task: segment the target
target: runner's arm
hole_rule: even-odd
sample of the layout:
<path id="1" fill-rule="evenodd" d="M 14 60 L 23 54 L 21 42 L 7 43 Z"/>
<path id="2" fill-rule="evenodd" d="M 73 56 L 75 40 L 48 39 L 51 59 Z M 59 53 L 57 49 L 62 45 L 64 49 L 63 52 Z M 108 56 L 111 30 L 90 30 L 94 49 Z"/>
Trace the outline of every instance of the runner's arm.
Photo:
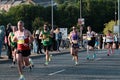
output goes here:
<path id="1" fill-rule="evenodd" d="M 72 42 L 72 41 L 71 37 L 72 33 L 70 31 L 69 38 L 71 44 Z"/>
<path id="2" fill-rule="evenodd" d="M 39 39 L 43 40 L 41 39 L 43 39 L 43 35 L 41 30 L 39 37 Z"/>
<path id="3" fill-rule="evenodd" d="M 52 32 L 51 31 L 49 37 L 52 38 L 53 36 Z"/>
<path id="4" fill-rule="evenodd" d="M 29 43 L 32 43 L 34 39 L 30 31 L 28 31 L 29 35 Z"/>
<path id="5" fill-rule="evenodd" d="M 11 33 L 9 33 L 8 38 L 8 45 L 10 45 L 10 41 Z"/>
<path id="6" fill-rule="evenodd" d="M 18 34 L 17 36 L 17 32 L 15 32 L 15 35 L 12 40 L 13 42 L 17 42 L 18 41 L 17 38 Z"/>

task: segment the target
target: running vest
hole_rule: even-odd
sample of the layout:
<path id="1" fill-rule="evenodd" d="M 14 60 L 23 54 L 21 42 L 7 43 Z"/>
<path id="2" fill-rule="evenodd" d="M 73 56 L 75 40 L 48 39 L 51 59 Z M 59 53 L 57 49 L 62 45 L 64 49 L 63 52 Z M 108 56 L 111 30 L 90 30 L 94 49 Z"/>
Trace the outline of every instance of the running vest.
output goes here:
<path id="1" fill-rule="evenodd" d="M 17 49 L 20 50 L 29 50 L 30 49 L 29 44 L 29 38 L 25 36 L 25 32 L 24 30 L 22 34 L 17 34 L 17 41 L 18 39 L 17 44 Z"/>
<path id="2" fill-rule="evenodd" d="M 10 44 L 13 48 L 14 47 L 18 44 L 15 42 L 13 42 L 14 33 L 12 31 L 10 34 Z"/>
<path id="3" fill-rule="evenodd" d="M 50 45 L 51 43 L 50 32 L 49 31 L 47 32 L 42 31 L 42 34 L 44 39 L 42 41 L 43 45 L 46 46 Z"/>
<path id="4" fill-rule="evenodd" d="M 79 37 L 77 33 L 73 32 L 72 31 L 72 35 L 71 38 L 73 43 L 78 43 L 78 41 Z"/>
<path id="5" fill-rule="evenodd" d="M 92 40 L 92 36 L 93 38 L 95 34 L 92 30 L 91 32 L 87 32 L 87 40 Z"/>
<path id="6" fill-rule="evenodd" d="M 112 35 L 108 34 L 106 36 L 106 42 L 113 42 L 113 38 Z"/>

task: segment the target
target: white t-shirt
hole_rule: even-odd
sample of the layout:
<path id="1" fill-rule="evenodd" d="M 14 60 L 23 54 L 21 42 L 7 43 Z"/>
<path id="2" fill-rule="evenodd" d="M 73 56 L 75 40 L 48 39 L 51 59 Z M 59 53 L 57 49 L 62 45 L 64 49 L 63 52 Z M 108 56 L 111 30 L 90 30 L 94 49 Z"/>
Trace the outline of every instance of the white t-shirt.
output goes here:
<path id="1" fill-rule="evenodd" d="M 106 42 L 113 42 L 113 36 L 111 35 L 107 35 L 106 38 Z"/>
<path id="2" fill-rule="evenodd" d="M 106 42 L 106 37 L 103 37 L 103 42 Z"/>

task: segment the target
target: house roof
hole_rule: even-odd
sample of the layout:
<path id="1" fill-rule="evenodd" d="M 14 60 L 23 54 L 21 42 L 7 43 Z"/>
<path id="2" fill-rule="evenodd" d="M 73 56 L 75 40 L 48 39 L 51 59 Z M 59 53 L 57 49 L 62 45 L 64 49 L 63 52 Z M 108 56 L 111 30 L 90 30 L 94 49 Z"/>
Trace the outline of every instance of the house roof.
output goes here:
<path id="1" fill-rule="evenodd" d="M 37 3 L 46 2 L 50 2 L 52 0 L 31 0 Z"/>

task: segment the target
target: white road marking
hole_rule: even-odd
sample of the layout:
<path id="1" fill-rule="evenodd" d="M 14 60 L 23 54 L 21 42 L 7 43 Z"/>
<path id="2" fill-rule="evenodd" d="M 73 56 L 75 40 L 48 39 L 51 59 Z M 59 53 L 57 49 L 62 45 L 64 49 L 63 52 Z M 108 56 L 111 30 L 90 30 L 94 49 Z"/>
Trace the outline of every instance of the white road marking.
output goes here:
<path id="1" fill-rule="evenodd" d="M 95 60 L 97 61 L 103 59 L 101 58 L 96 58 Z"/>
<path id="2" fill-rule="evenodd" d="M 66 70 L 64 69 L 60 70 L 49 74 L 47 74 L 51 76 L 52 75 L 56 75 L 54 74 L 60 73 Z"/>
<path id="3" fill-rule="evenodd" d="M 106 53 L 108 51 L 95 51 L 95 53 Z"/>

